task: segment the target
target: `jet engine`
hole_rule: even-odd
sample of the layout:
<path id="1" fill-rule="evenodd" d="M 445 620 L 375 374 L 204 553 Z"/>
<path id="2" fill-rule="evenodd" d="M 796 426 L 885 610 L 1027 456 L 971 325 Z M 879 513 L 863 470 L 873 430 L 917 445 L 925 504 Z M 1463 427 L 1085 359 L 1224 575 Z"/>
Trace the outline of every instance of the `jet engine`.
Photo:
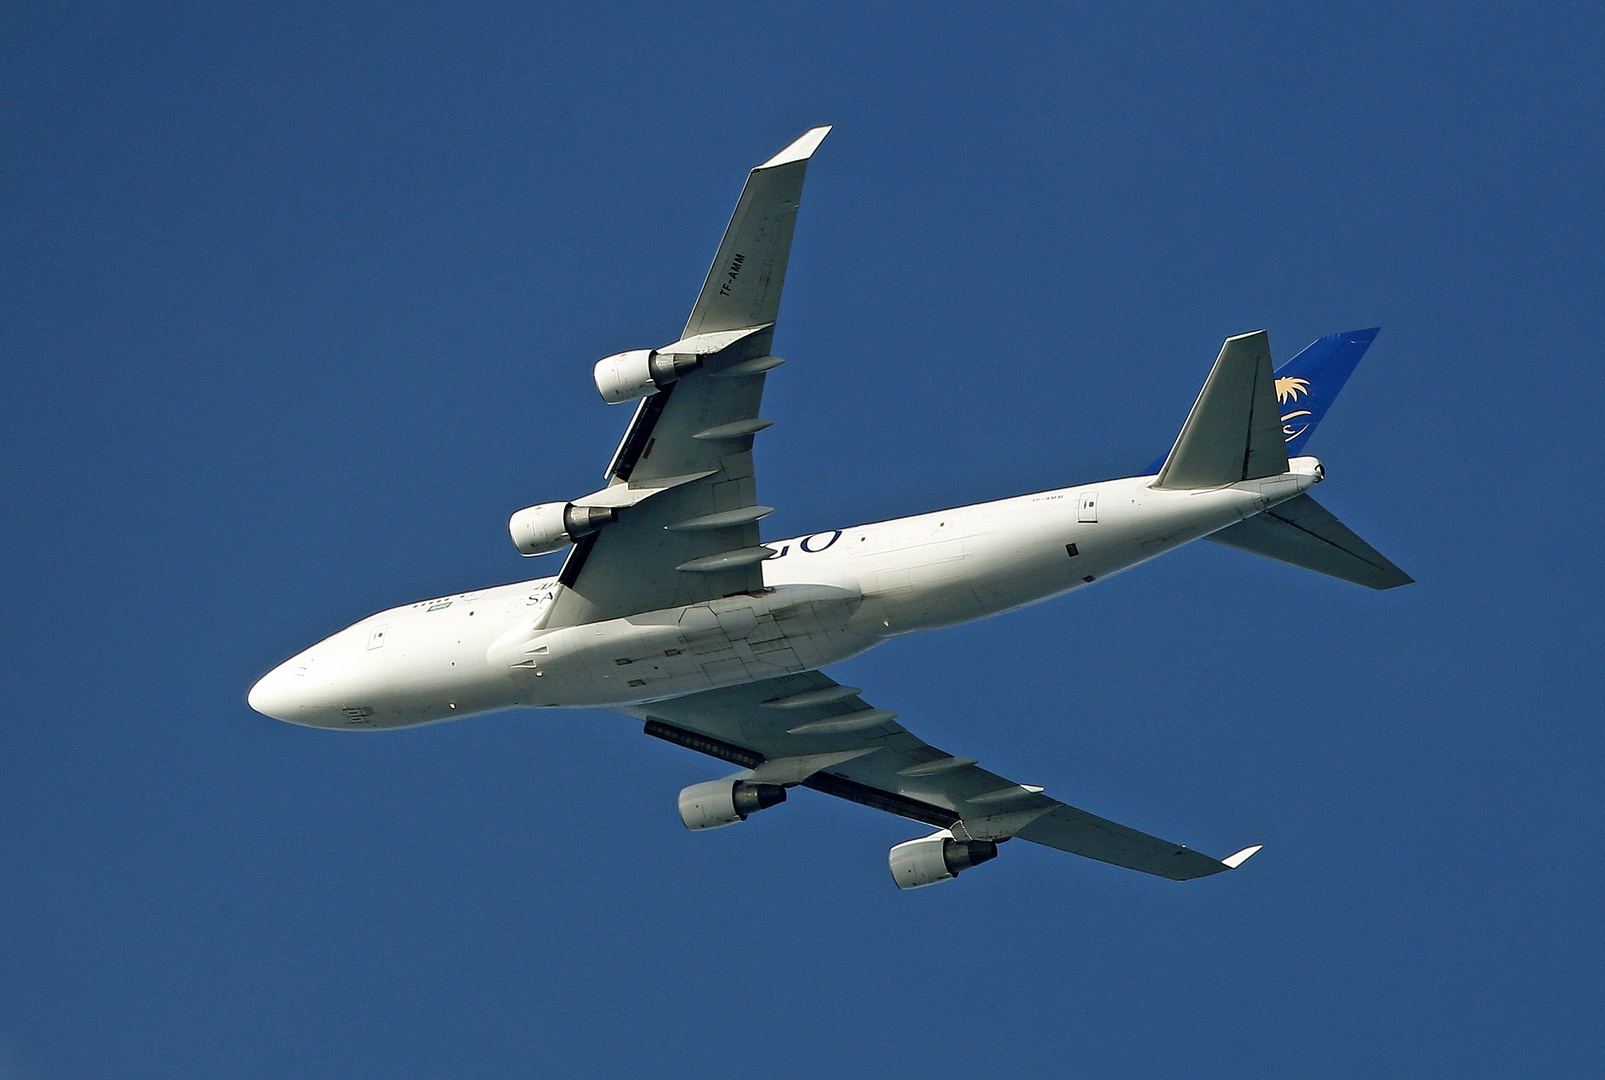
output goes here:
<path id="1" fill-rule="evenodd" d="M 604 401 L 611 404 L 634 400 L 655 394 L 700 364 L 701 356 L 686 354 L 661 354 L 653 349 L 627 351 L 604 358 L 595 365 L 594 376 L 597 387 Z"/>
<path id="2" fill-rule="evenodd" d="M 680 792 L 678 803 L 680 815 L 686 827 L 691 830 L 717 828 L 744 820 L 753 813 L 785 801 L 787 796 L 785 788 L 781 785 L 749 782 L 744 780 L 723 779 L 689 786 Z"/>
<path id="3" fill-rule="evenodd" d="M 998 845 L 993 841 L 977 840 L 962 841 L 955 839 L 949 831 L 944 830 L 927 837 L 905 842 L 890 848 L 889 865 L 897 887 L 905 890 L 920 887 L 955 878 L 962 870 L 996 858 Z"/>
<path id="4" fill-rule="evenodd" d="M 616 510 L 609 508 L 575 506 L 571 503 L 554 502 L 525 508 L 513 514 L 509 521 L 509 531 L 516 548 L 526 557 L 556 551 L 615 520 L 617 516 Z"/>

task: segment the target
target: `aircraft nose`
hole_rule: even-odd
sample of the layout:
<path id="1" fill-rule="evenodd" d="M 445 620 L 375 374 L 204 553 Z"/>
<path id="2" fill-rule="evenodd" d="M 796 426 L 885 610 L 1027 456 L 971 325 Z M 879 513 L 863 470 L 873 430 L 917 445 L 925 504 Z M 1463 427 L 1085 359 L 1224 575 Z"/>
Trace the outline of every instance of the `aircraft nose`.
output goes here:
<path id="1" fill-rule="evenodd" d="M 378 673 L 359 663 L 354 663 L 342 635 L 335 636 L 289 659 L 263 676 L 248 692 L 247 701 L 252 709 L 272 718 L 304 726 L 342 728 L 350 725 L 350 709 L 357 706 L 362 715 L 372 715 L 372 699 L 381 686 L 375 677 Z"/>
<path id="2" fill-rule="evenodd" d="M 263 676 L 249 691 L 247 701 L 252 709 L 268 717 L 289 721 L 299 705 L 298 687 L 294 686 L 292 677 L 282 665 Z"/>

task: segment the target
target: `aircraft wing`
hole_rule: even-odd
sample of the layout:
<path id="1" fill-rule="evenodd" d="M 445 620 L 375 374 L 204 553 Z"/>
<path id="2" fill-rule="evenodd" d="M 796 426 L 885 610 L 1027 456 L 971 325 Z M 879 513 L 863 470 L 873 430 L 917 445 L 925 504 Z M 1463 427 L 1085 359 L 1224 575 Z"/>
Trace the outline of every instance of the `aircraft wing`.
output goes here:
<path id="1" fill-rule="evenodd" d="M 830 129 L 817 127 L 751 172 L 681 339 L 658 350 L 659 355 L 698 361 L 694 370 L 642 400 L 607 470 L 608 487 L 575 503 L 615 509 L 617 520 L 575 544 L 560 574 L 561 590 L 549 625 L 555 627 L 608 619 L 762 589 L 761 561 L 773 552 L 760 545 L 756 521 L 770 511 L 757 503 L 751 452 L 754 434 L 769 424 L 758 416 L 767 371 L 781 362 L 769 355 L 808 160 Z"/>
<path id="2" fill-rule="evenodd" d="M 618 710 L 645 720 L 646 733 L 752 770 L 756 781 L 796 784 L 950 831 L 959 839 L 1004 840 L 1014 836 L 1105 862 L 1179 881 L 1206 876 L 1239 866 L 1257 847 L 1220 860 L 1102 818 L 1049 797 L 1039 788 L 1018 784 L 981 768 L 973 759 L 955 757 L 922 741 L 895 721 L 896 714 L 866 704 L 856 688 L 844 687 L 816 670 Z"/>

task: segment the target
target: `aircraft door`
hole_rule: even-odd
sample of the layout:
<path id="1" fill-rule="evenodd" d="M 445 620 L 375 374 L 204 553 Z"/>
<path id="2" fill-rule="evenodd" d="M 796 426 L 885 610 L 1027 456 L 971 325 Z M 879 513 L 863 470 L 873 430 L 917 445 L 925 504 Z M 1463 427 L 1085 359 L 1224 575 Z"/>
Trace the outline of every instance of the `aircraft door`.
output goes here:
<path id="1" fill-rule="evenodd" d="M 1096 523 L 1098 519 L 1098 512 L 1097 508 L 1098 494 L 1096 490 L 1081 492 L 1078 496 L 1078 523 Z"/>

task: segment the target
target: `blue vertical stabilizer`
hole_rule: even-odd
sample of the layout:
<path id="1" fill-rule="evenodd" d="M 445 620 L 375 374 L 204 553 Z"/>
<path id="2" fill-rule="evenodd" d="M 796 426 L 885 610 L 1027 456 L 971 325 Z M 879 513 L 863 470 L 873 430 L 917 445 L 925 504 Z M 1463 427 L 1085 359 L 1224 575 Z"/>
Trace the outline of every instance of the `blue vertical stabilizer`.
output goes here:
<path id="1" fill-rule="evenodd" d="M 1378 333 L 1380 327 L 1328 335 L 1312 343 L 1275 372 L 1275 387 L 1282 414 L 1283 431 L 1289 457 L 1299 456 L 1314 430 Z"/>

